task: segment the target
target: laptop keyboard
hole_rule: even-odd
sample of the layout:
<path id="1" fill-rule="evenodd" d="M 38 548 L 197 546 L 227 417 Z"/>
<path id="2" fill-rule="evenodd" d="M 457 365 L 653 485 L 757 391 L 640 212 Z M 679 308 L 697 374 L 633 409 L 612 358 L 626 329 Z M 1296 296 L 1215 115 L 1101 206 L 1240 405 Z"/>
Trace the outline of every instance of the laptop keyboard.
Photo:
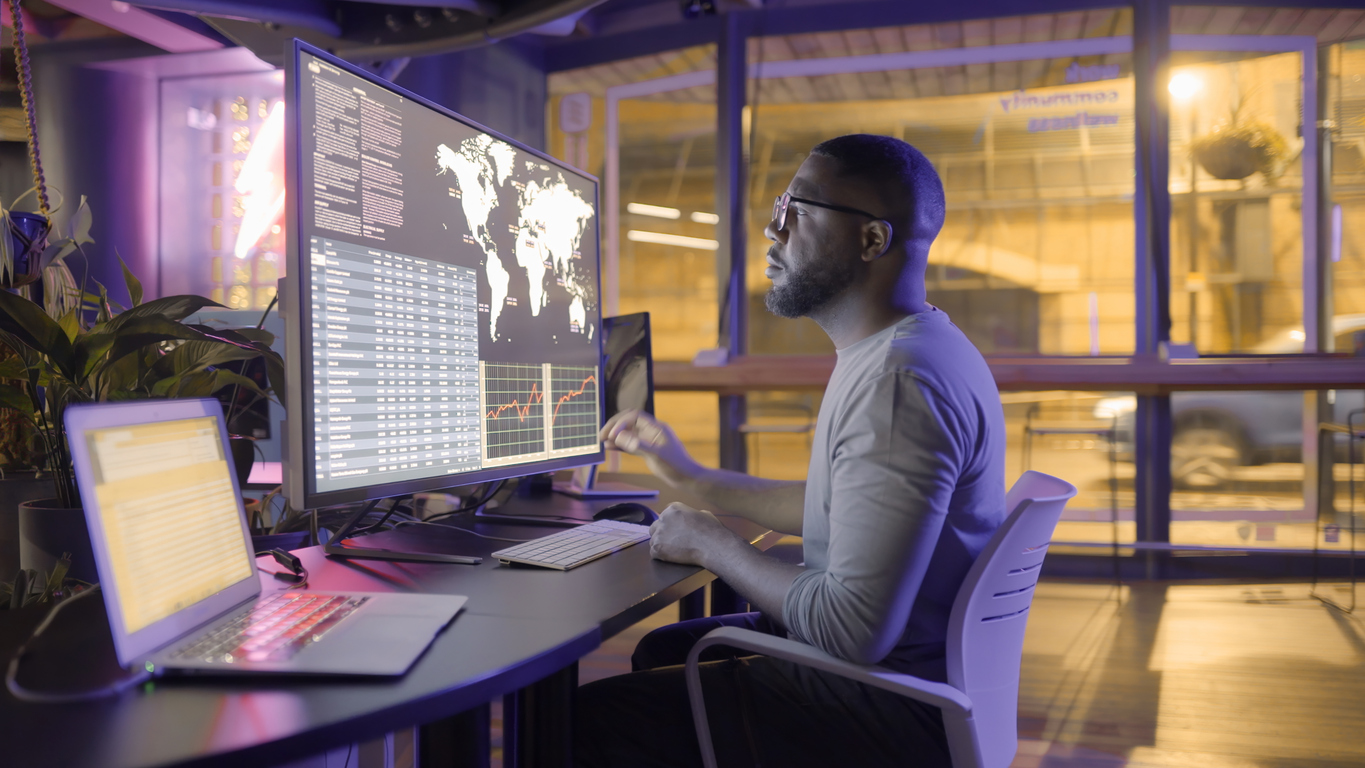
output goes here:
<path id="1" fill-rule="evenodd" d="M 646 526 L 609 520 L 596 521 L 495 552 L 492 555 L 504 564 L 516 563 L 567 570 L 649 539 L 649 528 Z"/>
<path id="2" fill-rule="evenodd" d="M 288 660 L 304 648 L 320 639 L 339 622 L 366 602 L 370 598 L 332 595 L 320 595 L 297 592 L 285 592 L 262 601 L 237 618 L 175 652 L 174 658 L 215 663 L 231 664 L 244 661 L 255 662 L 274 662 Z"/>

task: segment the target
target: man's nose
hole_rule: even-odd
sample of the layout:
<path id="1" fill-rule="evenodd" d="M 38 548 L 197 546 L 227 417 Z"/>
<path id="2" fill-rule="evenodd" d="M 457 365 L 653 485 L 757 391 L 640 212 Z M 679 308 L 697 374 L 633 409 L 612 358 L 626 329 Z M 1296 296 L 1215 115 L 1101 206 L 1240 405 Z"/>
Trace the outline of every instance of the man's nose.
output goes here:
<path id="1" fill-rule="evenodd" d="M 774 225 L 776 220 L 772 218 L 763 230 L 766 238 L 774 242 L 781 242 L 786 230 L 775 230 Z"/>

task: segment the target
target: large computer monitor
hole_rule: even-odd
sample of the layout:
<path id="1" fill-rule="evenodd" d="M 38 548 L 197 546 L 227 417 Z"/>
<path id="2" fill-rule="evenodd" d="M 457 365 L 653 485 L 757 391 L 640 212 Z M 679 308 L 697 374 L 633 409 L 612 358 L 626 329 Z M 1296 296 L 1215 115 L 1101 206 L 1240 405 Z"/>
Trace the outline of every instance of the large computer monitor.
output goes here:
<path id="1" fill-rule="evenodd" d="M 597 436 L 602 410 L 598 187 L 596 179 L 299 41 L 292 42 L 286 64 L 288 267 L 281 291 L 288 366 L 285 492 L 292 506 L 302 509 L 401 495 L 597 463 L 604 457 Z"/>

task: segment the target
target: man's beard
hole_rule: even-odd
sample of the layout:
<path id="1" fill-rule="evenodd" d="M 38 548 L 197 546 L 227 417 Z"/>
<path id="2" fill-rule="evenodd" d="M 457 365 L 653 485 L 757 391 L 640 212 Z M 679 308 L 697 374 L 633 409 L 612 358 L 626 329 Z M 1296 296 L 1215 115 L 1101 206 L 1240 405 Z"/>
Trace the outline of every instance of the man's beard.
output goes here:
<path id="1" fill-rule="evenodd" d="M 787 318 L 796 318 L 809 315 L 823 306 L 854 282 L 856 274 L 853 262 L 830 256 L 811 263 L 799 270 L 786 269 L 786 282 L 780 285 L 774 283 L 764 297 L 767 310 L 776 315 Z"/>

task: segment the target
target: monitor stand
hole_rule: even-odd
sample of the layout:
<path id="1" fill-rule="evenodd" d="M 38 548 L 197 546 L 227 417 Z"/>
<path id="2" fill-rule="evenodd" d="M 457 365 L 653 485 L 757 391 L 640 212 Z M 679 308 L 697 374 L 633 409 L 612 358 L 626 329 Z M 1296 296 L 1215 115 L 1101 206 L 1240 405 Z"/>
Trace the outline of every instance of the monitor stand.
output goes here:
<path id="1" fill-rule="evenodd" d="M 554 482 L 553 487 L 554 491 L 579 499 L 609 499 L 654 498 L 659 495 L 659 491 L 622 483 L 597 481 L 597 473 L 600 465 L 593 465 L 575 470 L 571 480 L 567 482 Z"/>
<path id="2" fill-rule="evenodd" d="M 362 529 L 357 528 L 362 519 L 376 506 L 379 500 L 374 500 L 364 505 L 335 532 L 323 547 L 325 553 L 329 555 L 355 559 L 368 559 L 409 562 L 424 562 L 477 565 L 482 561 L 481 557 L 436 553 L 408 552 L 385 549 L 350 546 L 345 545 L 345 540 L 353 535 L 368 533 L 378 529 L 392 513 L 392 509 L 377 523 Z"/>

